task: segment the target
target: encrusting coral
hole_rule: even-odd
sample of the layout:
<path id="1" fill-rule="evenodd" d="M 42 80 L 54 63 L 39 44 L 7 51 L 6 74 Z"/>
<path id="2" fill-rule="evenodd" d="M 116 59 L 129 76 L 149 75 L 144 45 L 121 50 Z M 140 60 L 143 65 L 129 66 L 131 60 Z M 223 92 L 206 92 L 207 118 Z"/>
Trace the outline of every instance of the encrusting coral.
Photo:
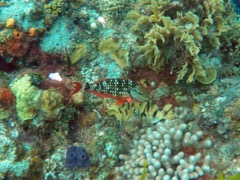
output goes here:
<path id="1" fill-rule="evenodd" d="M 13 22 L 16 25 L 12 28 L 6 28 L 1 31 L 0 32 L 0 51 L 2 52 L 2 56 L 5 58 L 9 56 L 12 57 L 12 63 L 17 67 L 23 67 L 25 64 L 28 58 L 29 53 L 33 50 L 34 50 L 34 44 L 35 46 L 38 42 L 39 37 L 43 35 L 45 31 L 45 28 L 37 28 L 31 27 L 26 30 L 23 30 L 23 29 L 16 20 L 15 21 L 14 19 L 9 22 L 7 22 L 11 20 L 7 20 L 6 24 L 9 24 L 6 26 L 13 26 Z"/>
<path id="2" fill-rule="evenodd" d="M 215 1 L 211 0 L 204 1 L 201 3 L 188 3 L 172 1 L 168 0 L 168 1 L 157 0 L 149 1 L 139 0 L 135 9 L 128 13 L 128 18 L 134 20 L 135 23 L 131 29 L 139 36 L 139 40 L 143 36 L 144 40 L 139 42 L 139 46 L 138 50 L 142 54 L 139 59 L 145 61 L 149 67 L 156 71 L 160 71 L 164 65 L 169 64 L 173 71 L 178 70 L 178 77 L 177 81 L 182 80 L 187 76 L 187 82 L 190 83 L 197 79 L 208 79 L 208 73 L 206 73 L 206 68 L 213 68 L 207 66 L 200 58 L 199 53 L 209 53 L 209 49 L 218 49 L 221 45 L 221 37 L 226 36 L 226 32 L 234 25 L 228 18 L 226 14 L 232 9 L 223 7 L 229 5 L 219 0 Z"/>
<path id="3" fill-rule="evenodd" d="M 128 56 L 128 51 L 122 48 L 120 45 L 122 42 L 121 38 L 116 40 L 111 37 L 110 38 L 100 41 L 99 45 L 99 49 L 101 53 L 105 55 L 106 54 L 110 54 L 110 56 L 116 63 L 116 64 L 122 68 L 125 68 L 127 65 L 128 59 L 127 54 Z"/>
<path id="4" fill-rule="evenodd" d="M 16 106 L 18 115 L 23 121 L 25 120 L 29 120 L 34 118 L 37 110 L 42 110 L 45 114 L 47 118 L 54 118 L 56 117 L 63 106 L 63 96 L 58 92 L 54 89 L 42 90 L 33 85 L 31 80 L 31 76 L 27 74 L 24 75 L 24 76 L 12 83 L 11 87 L 10 87 L 12 91 L 16 98 Z"/>
<path id="5" fill-rule="evenodd" d="M 40 101 L 40 98 L 42 94 L 42 90 L 38 89 L 36 86 L 32 85 L 30 79 L 32 78 L 27 74 L 24 75 L 24 76 L 19 79 L 16 79 L 16 81 L 12 83 L 12 84 L 10 88 L 16 98 L 16 107 L 18 115 L 23 121 L 28 120 L 34 118 L 36 114 L 36 110 L 38 109 Z"/>
<path id="6" fill-rule="evenodd" d="M 129 4 L 129 0 L 110 0 L 112 1 L 106 0 L 101 0 L 99 1 L 93 2 L 97 4 L 100 10 L 103 14 L 104 17 L 106 17 L 108 23 L 114 23 L 112 22 L 117 21 L 121 19 L 124 13 L 123 12 L 124 10 L 125 12 Z M 108 25 L 110 24 L 106 24 Z"/>
<path id="7" fill-rule="evenodd" d="M 78 43 L 80 44 L 76 44 L 73 48 L 73 50 L 70 54 L 69 57 L 71 61 L 71 64 L 76 64 L 76 63 L 87 55 L 87 48 L 86 44 L 82 43 Z"/>
<path id="8" fill-rule="evenodd" d="M 51 15 L 51 16 L 55 18 L 59 16 L 58 15 L 62 12 L 62 8 L 64 7 L 64 4 L 62 0 L 56 0 L 52 1 L 50 3 L 46 4 L 45 5 L 46 12 Z"/>
<path id="9" fill-rule="evenodd" d="M 54 89 L 47 89 L 49 90 L 45 90 L 42 92 L 41 103 L 41 108 L 45 113 L 48 118 L 54 118 L 58 115 L 59 111 L 63 108 L 63 96 Z"/>

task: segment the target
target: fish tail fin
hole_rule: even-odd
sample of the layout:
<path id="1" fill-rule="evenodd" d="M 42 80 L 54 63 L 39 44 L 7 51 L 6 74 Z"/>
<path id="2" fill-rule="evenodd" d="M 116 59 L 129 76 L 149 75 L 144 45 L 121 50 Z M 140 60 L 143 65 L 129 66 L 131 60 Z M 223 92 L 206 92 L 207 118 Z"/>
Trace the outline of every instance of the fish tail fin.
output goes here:
<path id="1" fill-rule="evenodd" d="M 73 93 L 72 91 L 72 95 L 78 92 L 79 91 L 86 89 L 85 88 L 85 83 L 77 82 L 73 82 L 75 87 L 74 88 Z"/>

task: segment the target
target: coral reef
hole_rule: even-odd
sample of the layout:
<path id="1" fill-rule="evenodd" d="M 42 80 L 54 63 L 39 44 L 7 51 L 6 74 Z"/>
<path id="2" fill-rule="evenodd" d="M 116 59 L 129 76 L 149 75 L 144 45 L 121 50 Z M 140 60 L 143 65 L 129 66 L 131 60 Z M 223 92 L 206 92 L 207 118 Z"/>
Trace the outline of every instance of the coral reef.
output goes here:
<path id="1" fill-rule="evenodd" d="M 78 105 L 78 106 L 83 104 L 84 100 L 84 92 L 80 91 L 76 93 L 71 96 L 71 100 L 74 105 Z"/>
<path id="2" fill-rule="evenodd" d="M 80 113 L 79 110 L 72 105 L 66 105 L 62 111 L 61 117 L 61 121 L 65 122 L 74 121 L 76 119 L 77 115 L 81 114 Z"/>
<path id="3" fill-rule="evenodd" d="M 50 28 L 54 23 L 56 19 L 60 17 L 61 13 L 62 14 L 68 13 L 67 9 L 69 10 L 68 6 L 71 6 L 68 3 L 68 2 L 61 0 L 54 0 L 52 1 L 46 1 L 44 7 L 45 11 L 44 18 L 44 23 L 47 28 Z"/>
<path id="4" fill-rule="evenodd" d="M 24 33 L 16 30 L 13 33 L 13 38 L 7 40 L 6 47 L 4 49 L 6 52 L 6 54 L 15 57 L 22 57 L 26 55 L 29 49 L 29 44 L 30 43 L 26 42 L 26 37 Z"/>
<path id="5" fill-rule="evenodd" d="M 239 178 L 240 94 L 239 76 L 240 72 L 240 25 L 238 2 L 234 0 L 198 0 L 194 1 L 174 0 L 46 0 L 40 1 L 0 0 L 0 175 L 0 179 L 150 179 L 220 179 Z"/>

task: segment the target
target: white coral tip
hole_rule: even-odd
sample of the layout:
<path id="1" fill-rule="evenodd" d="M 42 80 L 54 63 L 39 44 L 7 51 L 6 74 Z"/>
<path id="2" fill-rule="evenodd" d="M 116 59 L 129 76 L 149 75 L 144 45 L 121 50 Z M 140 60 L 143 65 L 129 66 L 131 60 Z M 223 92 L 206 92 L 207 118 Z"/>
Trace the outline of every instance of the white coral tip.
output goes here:
<path id="1" fill-rule="evenodd" d="M 105 28 L 106 27 L 106 23 L 105 19 L 101 16 L 98 17 L 98 22 Z"/>

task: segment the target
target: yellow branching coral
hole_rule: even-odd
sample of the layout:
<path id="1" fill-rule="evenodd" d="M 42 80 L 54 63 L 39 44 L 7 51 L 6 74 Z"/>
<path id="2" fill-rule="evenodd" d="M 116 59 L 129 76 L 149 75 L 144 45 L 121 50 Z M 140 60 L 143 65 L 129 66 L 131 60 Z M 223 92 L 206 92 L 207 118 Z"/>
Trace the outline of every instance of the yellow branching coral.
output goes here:
<path id="1" fill-rule="evenodd" d="M 116 117 L 118 119 L 116 120 L 122 121 L 126 121 L 132 117 L 133 117 L 134 111 L 134 107 L 133 109 L 130 103 L 126 103 L 120 106 L 119 106 L 113 104 L 110 106 L 108 108 L 106 112 L 108 115 L 112 116 L 112 115 Z"/>
<path id="2" fill-rule="evenodd" d="M 147 63 L 153 70 L 157 71 L 161 69 L 161 67 L 165 65 L 167 60 L 166 53 L 166 46 L 171 45 L 171 40 L 180 44 L 182 43 L 193 57 L 197 56 L 200 50 L 201 42 L 202 38 L 198 28 L 199 26 L 199 20 L 197 16 L 192 12 L 188 12 L 184 15 L 180 13 L 177 14 L 178 18 L 175 21 L 169 17 L 162 14 L 158 14 L 158 23 L 154 23 L 151 28 L 149 32 L 145 34 L 144 38 L 147 40 L 145 45 L 139 46 L 139 51 L 143 54 L 139 57 L 142 58 L 147 59 Z M 148 24 L 152 23 L 153 19 L 145 17 L 143 14 L 133 27 L 133 30 L 136 30 L 139 25 L 143 23 Z M 132 11 L 129 17 L 133 17 L 134 13 Z"/>
<path id="3" fill-rule="evenodd" d="M 131 118 L 135 116 L 140 117 L 145 117 L 147 120 L 150 119 L 156 118 L 161 119 L 174 119 L 176 116 L 174 112 L 173 111 L 172 106 L 171 104 L 167 104 L 161 111 L 159 108 L 159 107 L 151 102 L 136 102 L 132 103 L 126 103 L 120 106 L 113 104 L 108 107 L 106 112 L 108 115 L 112 115 L 116 117 L 118 121 L 124 122 L 122 121 L 127 121 Z"/>
<path id="4" fill-rule="evenodd" d="M 189 65 L 189 62 L 185 63 L 181 71 L 177 72 L 179 73 L 178 76 L 177 83 L 180 80 L 182 80 L 188 72 L 188 67 L 190 64 L 192 70 L 187 79 L 187 83 L 189 83 L 193 82 L 195 78 L 193 77 L 199 77 L 199 79 L 204 78 L 206 78 L 206 73 L 204 69 L 198 60 L 199 59 L 197 59 L 193 60 Z"/>
<path id="5" fill-rule="evenodd" d="M 212 36 L 211 40 L 212 39 L 214 39 L 215 45 L 214 43 L 210 44 L 217 48 L 222 44 L 219 41 L 219 37 L 222 33 L 227 31 L 230 29 L 229 22 L 229 21 L 224 18 L 223 14 L 225 11 L 224 5 L 222 0 L 207 0 L 203 2 L 203 6 L 205 11 L 205 15 L 206 17 L 207 18 L 203 19 L 203 24 L 201 27 L 203 31 L 203 35 L 210 36 Z M 217 31 L 214 33 L 212 33 L 212 29 L 210 29 L 214 27 L 215 24 L 217 26 L 215 27 Z"/>
<path id="6" fill-rule="evenodd" d="M 163 56 L 161 56 L 161 53 L 157 45 L 156 39 L 150 38 L 149 38 L 147 42 L 144 46 L 139 47 L 139 51 L 142 52 L 144 52 L 144 54 L 140 56 L 146 59 L 147 59 L 147 63 L 152 69 L 156 71 L 160 69 L 164 64 L 164 60 Z M 161 61 L 160 59 L 161 58 Z"/>
<path id="7" fill-rule="evenodd" d="M 146 0 L 138 0 L 135 10 L 130 11 L 127 17 L 134 20 L 132 30 L 140 37 L 138 38 L 144 37 L 144 41 L 139 41 L 139 45 L 138 49 L 141 55 L 139 58 L 140 61 L 145 61 L 147 66 L 158 72 L 167 64 L 171 67 L 175 67 L 174 71 L 179 71 L 177 81 L 186 79 L 189 84 L 197 79 L 212 79 L 207 77 L 208 75 L 206 67 L 205 62 L 200 60 L 199 54 L 204 53 L 208 53 L 211 49 L 220 47 L 222 43 L 221 40 L 231 28 L 231 26 L 235 26 L 231 18 L 227 17 L 231 8 L 229 8 L 228 2 L 220 0 L 206 0 L 198 3 L 172 2 L 171 1 L 155 0 L 150 1 Z M 181 57 L 181 63 L 175 63 L 179 61 L 177 57 Z M 175 56 L 174 52 L 178 52 L 179 56 Z M 178 67 L 177 67 L 172 64 L 178 64 Z"/>

